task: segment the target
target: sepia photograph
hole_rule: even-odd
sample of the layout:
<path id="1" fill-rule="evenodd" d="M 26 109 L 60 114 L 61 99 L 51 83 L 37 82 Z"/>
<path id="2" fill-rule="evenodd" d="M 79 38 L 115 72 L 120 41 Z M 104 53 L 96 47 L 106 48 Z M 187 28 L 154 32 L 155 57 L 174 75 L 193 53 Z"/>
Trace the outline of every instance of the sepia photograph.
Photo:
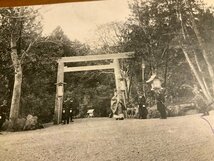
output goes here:
<path id="1" fill-rule="evenodd" d="M 90 0 L 76 1 L 68 0 L 58 1 L 54 0 L 44 1 L 10 1 L 0 2 L 0 161 L 142 161 L 214 161 L 214 4 L 214 0 Z"/>

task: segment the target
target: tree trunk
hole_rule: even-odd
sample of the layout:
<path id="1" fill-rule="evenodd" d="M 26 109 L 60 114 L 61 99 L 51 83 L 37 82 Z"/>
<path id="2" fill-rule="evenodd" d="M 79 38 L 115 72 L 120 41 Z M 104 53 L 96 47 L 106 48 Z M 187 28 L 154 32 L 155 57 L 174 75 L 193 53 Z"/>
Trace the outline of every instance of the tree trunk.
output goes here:
<path id="1" fill-rule="evenodd" d="M 206 90 L 206 88 L 203 83 L 199 75 L 191 61 L 189 57 L 189 56 L 184 48 L 182 48 L 182 50 L 190 67 L 196 78 L 201 88 L 203 93 L 208 101 L 208 102 L 212 102 L 212 99 L 209 95 Z"/>
<path id="2" fill-rule="evenodd" d="M 196 65 L 200 73 L 199 72 L 201 79 L 202 79 L 206 90 L 210 98 L 211 96 L 212 98 L 210 91 L 210 90 L 207 85 L 207 83 L 203 75 L 203 72 L 200 64 L 199 61 L 198 57 L 194 48 L 192 48 L 193 54 L 195 59 Z M 190 44 L 192 44 L 191 39 L 188 33 L 186 33 L 186 40 L 188 40 Z M 186 29 L 185 27 L 185 31 L 188 31 Z"/>
<path id="3" fill-rule="evenodd" d="M 167 51 L 166 56 L 165 65 L 164 78 L 164 86 L 166 89 L 167 81 L 168 67 L 169 59 L 169 54 L 167 50 L 166 53 Z"/>
<path id="4" fill-rule="evenodd" d="M 195 21 L 192 11 L 190 11 L 190 18 L 192 23 L 192 27 L 195 34 L 197 38 L 199 45 L 200 49 L 201 47 L 202 54 L 207 65 L 208 71 L 212 82 L 212 86 L 213 94 L 214 96 L 214 72 L 211 64 L 209 60 L 207 52 L 206 52 L 202 37 L 201 38 L 200 33 L 195 22 Z M 189 3 L 187 4 L 190 6 L 192 6 Z"/>
<path id="5" fill-rule="evenodd" d="M 208 70 L 212 83 L 212 87 L 213 93 L 214 95 L 214 73 L 211 63 L 210 64 L 209 59 L 204 46 L 202 40 L 202 38 L 200 37 L 198 29 L 197 29 L 195 24 L 193 19 L 192 24 L 194 24 L 193 27 L 193 29 L 195 33 L 198 40 L 199 45 L 202 51 L 202 54 L 207 65 Z"/>
<path id="6" fill-rule="evenodd" d="M 209 91 L 207 91 L 206 87 L 203 81 L 202 81 L 200 76 L 199 75 L 199 74 L 193 64 L 185 48 L 183 47 L 181 47 L 187 61 L 190 67 L 198 82 L 200 87 L 201 87 L 203 93 L 208 102 L 208 105 L 211 101 L 212 103 L 212 98 L 210 94 L 209 95 Z M 180 14 L 180 18 L 181 26 L 182 30 L 181 30 L 184 41 L 187 41 L 186 34 L 185 34 L 183 22 L 181 12 Z M 197 58 L 197 56 L 195 55 L 196 57 L 194 58 Z M 200 66 L 197 67 L 200 68 Z M 196 63 L 198 63 L 197 61 Z"/>
<path id="7" fill-rule="evenodd" d="M 203 75 L 203 71 L 202 70 L 199 62 L 197 56 L 195 52 L 193 51 L 194 52 L 194 56 L 195 58 L 196 64 L 200 73 L 201 73 L 201 77 L 203 81 L 205 88 L 210 98 L 211 97 L 212 97 L 209 89 L 207 85 L 207 83 Z"/>
<path id="8" fill-rule="evenodd" d="M 10 119 L 13 120 L 17 119 L 19 115 L 20 103 L 21 94 L 22 76 L 22 69 L 20 61 L 18 57 L 16 44 L 16 40 L 12 34 L 11 39 L 11 57 L 13 65 L 15 71 L 14 84 L 13 92 L 11 104 L 10 115 Z"/>

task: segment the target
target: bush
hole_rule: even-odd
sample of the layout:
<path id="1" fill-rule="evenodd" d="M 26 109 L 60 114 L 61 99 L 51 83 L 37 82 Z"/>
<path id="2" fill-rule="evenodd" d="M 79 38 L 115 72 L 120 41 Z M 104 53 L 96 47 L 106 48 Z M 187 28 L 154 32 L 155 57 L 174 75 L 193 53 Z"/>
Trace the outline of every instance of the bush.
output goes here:
<path id="1" fill-rule="evenodd" d="M 38 122 L 38 117 L 36 116 L 28 115 L 27 118 L 19 118 L 15 120 L 6 120 L 3 125 L 2 128 L 3 131 L 11 131 L 9 132 L 18 131 L 29 130 L 33 130 L 41 128 L 43 128 L 43 125 Z"/>

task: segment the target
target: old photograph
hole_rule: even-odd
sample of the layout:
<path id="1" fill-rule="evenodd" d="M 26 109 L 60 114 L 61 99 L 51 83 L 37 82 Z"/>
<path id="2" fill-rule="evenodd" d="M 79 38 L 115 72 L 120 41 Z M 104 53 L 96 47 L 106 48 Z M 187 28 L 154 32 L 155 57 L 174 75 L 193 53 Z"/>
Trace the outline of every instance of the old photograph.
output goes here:
<path id="1" fill-rule="evenodd" d="M 214 16 L 214 1 L 210 0 L 103 0 L 99 1 L 70 2 L 53 4 L 43 4 L 10 6 L 0 7 L 0 161 L 140 161 L 214 161 L 214 155 Z"/>

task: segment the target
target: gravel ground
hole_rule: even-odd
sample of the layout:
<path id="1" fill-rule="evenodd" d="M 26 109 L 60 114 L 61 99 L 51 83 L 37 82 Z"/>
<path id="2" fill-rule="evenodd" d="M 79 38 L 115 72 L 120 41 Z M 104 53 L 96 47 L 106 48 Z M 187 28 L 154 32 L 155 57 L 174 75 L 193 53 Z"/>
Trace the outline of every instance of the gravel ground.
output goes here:
<path id="1" fill-rule="evenodd" d="M 165 120 L 158 119 L 140 120 L 134 119 L 118 120 L 118 121 L 108 118 L 76 119 L 74 123 L 67 125 L 49 126 L 44 129 L 32 131 L 9 133 L 3 132 L 0 136 L 0 160 L 3 161 L 83 161 L 175 161 L 214 161 L 214 134 L 207 122 L 200 118 L 200 115 L 190 115 L 192 116 L 177 117 L 169 118 Z M 204 117 L 209 121 L 212 126 L 214 126 L 214 112 L 209 116 Z"/>

